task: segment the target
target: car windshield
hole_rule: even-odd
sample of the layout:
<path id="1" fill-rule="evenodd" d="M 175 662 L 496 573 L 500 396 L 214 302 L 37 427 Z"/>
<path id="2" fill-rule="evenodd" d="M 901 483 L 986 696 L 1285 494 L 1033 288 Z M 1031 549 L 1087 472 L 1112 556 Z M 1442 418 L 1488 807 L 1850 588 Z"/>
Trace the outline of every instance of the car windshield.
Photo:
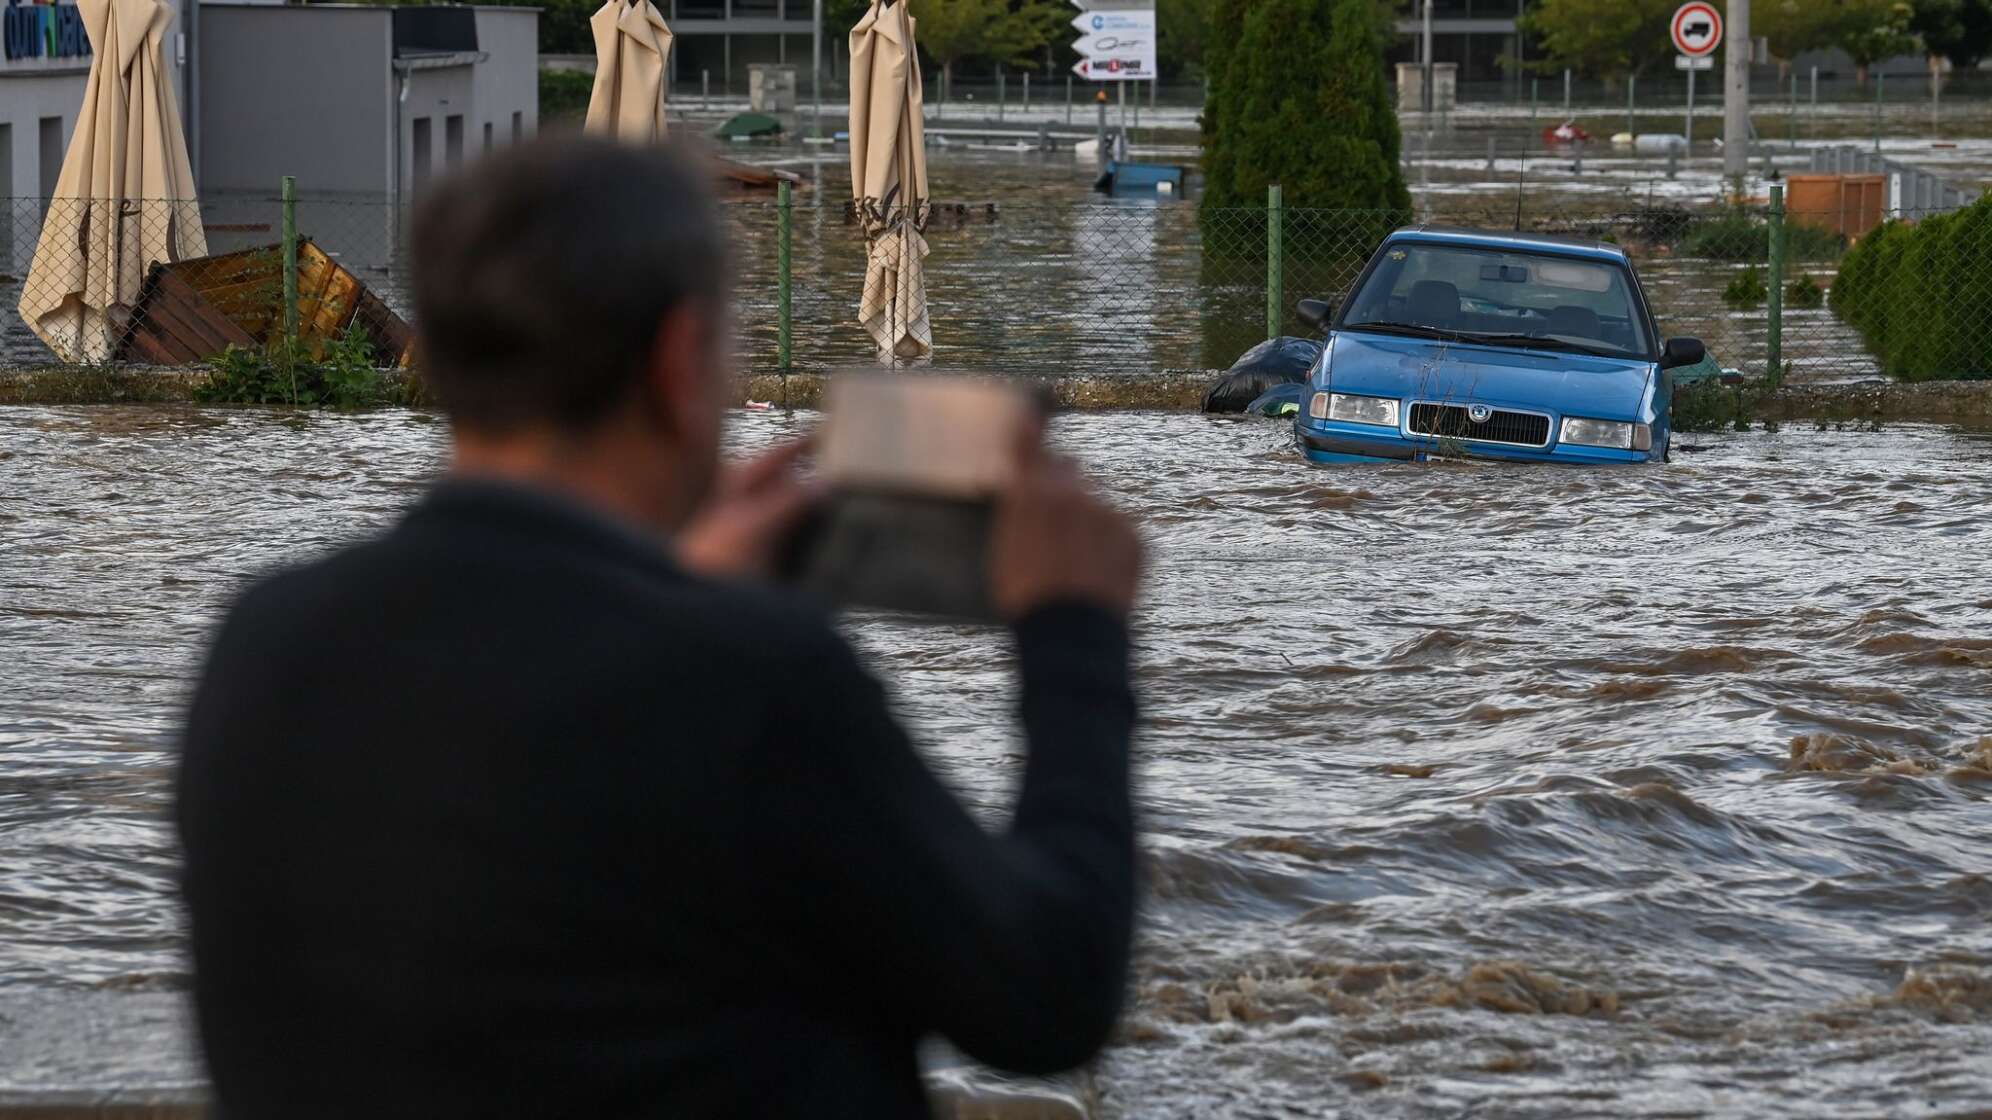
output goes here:
<path id="1" fill-rule="evenodd" d="M 1652 353 L 1646 325 L 1632 296 L 1630 271 L 1617 264 L 1549 254 L 1398 241 L 1387 246 L 1382 259 L 1350 303 L 1341 328 L 1364 329 L 1540 349 L 1545 348 L 1615 356 L 1640 356 Z"/>

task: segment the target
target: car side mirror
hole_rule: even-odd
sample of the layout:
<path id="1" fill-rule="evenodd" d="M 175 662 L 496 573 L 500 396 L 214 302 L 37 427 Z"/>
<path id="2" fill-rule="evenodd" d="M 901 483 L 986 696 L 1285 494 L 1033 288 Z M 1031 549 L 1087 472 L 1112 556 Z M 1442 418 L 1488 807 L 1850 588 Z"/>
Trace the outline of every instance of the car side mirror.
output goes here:
<path id="1" fill-rule="evenodd" d="M 1666 340 L 1660 364 L 1662 369 L 1672 369 L 1700 364 L 1706 358 L 1706 349 L 1702 341 L 1696 338 L 1678 337 Z"/>
<path id="2" fill-rule="evenodd" d="M 1317 330 L 1326 330 L 1335 313 L 1335 304 L 1334 300 L 1313 299 L 1301 299 L 1297 305 L 1297 312 L 1302 322 Z"/>

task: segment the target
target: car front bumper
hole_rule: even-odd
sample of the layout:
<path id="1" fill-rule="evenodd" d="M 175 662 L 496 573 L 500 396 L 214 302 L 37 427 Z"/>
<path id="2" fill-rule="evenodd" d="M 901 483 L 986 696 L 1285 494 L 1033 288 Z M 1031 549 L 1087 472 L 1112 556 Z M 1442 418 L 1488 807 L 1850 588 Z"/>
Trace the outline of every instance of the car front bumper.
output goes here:
<path id="1" fill-rule="evenodd" d="M 1473 459 L 1516 462 L 1538 462 L 1599 465 L 1658 461 L 1662 456 L 1662 450 L 1642 451 L 1555 444 L 1543 449 L 1488 443 L 1406 437 L 1401 432 L 1375 426 L 1319 421 L 1303 417 L 1296 421 L 1296 433 L 1302 450 L 1310 461 L 1327 463 L 1428 461 L 1435 459 Z"/>

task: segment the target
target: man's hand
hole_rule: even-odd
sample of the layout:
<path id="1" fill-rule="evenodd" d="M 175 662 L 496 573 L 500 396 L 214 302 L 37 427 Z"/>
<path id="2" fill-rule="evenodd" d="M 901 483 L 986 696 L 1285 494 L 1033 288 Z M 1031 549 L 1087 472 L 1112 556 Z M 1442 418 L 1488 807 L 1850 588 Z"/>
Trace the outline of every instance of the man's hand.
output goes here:
<path id="1" fill-rule="evenodd" d="M 797 470 L 800 459 L 812 448 L 808 439 L 783 446 L 741 465 L 724 467 L 710 500 L 677 537 L 678 554 L 686 567 L 699 574 L 720 579 L 765 579 L 773 576 L 778 554 L 819 496 L 816 487 L 804 482 Z"/>
<path id="2" fill-rule="evenodd" d="M 999 498 L 990 559 L 991 600 L 1004 619 L 1019 621 L 1040 607 L 1067 602 L 1092 604 L 1125 618 L 1132 608 L 1141 576 L 1143 544 L 1129 519 L 1096 496 L 1071 461 L 1044 451 L 1033 437 L 1021 452 L 1018 473 L 1011 487 Z"/>

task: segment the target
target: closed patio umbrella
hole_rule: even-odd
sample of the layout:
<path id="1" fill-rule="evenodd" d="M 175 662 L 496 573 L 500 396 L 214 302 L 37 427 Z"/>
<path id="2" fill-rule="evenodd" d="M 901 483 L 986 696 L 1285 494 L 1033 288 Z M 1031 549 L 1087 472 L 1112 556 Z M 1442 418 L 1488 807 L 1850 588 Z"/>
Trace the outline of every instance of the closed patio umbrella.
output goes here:
<path id="1" fill-rule="evenodd" d="M 18 305 L 24 321 L 65 362 L 97 362 L 111 359 L 150 265 L 206 256 L 207 249 L 178 105 L 164 61 L 164 36 L 173 11 L 163 0 L 77 0 L 93 54 L 82 105 Z"/>
<path id="2" fill-rule="evenodd" d="M 924 259 L 929 251 L 923 234 L 930 212 L 923 128 L 923 92 L 916 51 L 915 23 L 904 0 L 875 0 L 850 35 L 851 80 L 850 129 L 853 188 L 868 245 L 867 273 L 859 317 L 884 359 L 916 359 L 932 354 L 932 337 L 924 281 Z"/>
<path id="3" fill-rule="evenodd" d="M 588 133 L 639 143 L 659 142 L 666 135 L 665 80 L 673 36 L 658 10 L 647 0 L 609 0 L 590 19 L 597 57 L 597 69 L 584 129 Z"/>

